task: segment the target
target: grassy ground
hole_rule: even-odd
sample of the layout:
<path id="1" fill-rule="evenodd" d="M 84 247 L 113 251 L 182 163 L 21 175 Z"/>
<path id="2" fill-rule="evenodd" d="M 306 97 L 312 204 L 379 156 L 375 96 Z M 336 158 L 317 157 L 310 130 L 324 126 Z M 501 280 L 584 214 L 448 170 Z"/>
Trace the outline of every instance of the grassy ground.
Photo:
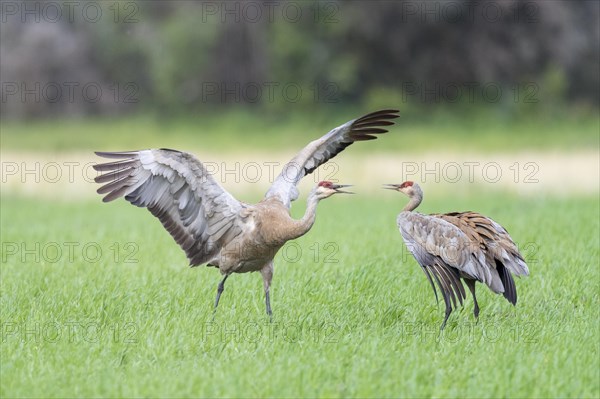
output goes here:
<path id="1" fill-rule="evenodd" d="M 471 300 L 451 316 L 447 328 L 440 334 L 443 306 L 437 305 L 425 277 L 404 247 L 393 220 L 404 202 L 399 194 L 380 198 L 336 197 L 321 203 L 316 225 L 308 235 L 288 245 L 277 255 L 272 295 L 274 322 L 269 323 L 264 313 L 260 274 L 237 275 L 228 280 L 216 318 L 212 319 L 212 304 L 220 275 L 215 269 L 187 268 L 184 255 L 151 214 L 120 201 L 106 205 L 99 201 L 64 203 L 3 196 L 1 204 L 2 251 L 0 313 L 2 339 L 0 397 L 115 397 L 169 396 L 282 397 L 427 397 L 599 397 L 600 393 L 598 236 L 600 215 L 597 197 L 563 199 L 485 196 L 428 198 L 422 212 L 477 209 L 505 225 L 521 248 L 531 269 L 531 277 L 516 281 L 520 299 L 517 308 L 480 286 L 479 300 L 482 311 L 478 325 L 474 323 Z M 302 213 L 304 203 L 295 204 L 295 214 Z"/>
<path id="2" fill-rule="evenodd" d="M 158 119 L 147 116 L 122 117 L 113 119 L 51 120 L 32 122 L 26 124 L 2 121 L 1 127 L 2 149 L 44 151 L 137 149 L 165 147 L 200 151 L 265 150 L 297 149 L 303 147 L 308 141 L 319 137 L 335 127 L 366 112 L 362 109 L 334 113 L 316 112 L 307 117 L 307 113 L 275 114 L 264 114 L 247 111 L 225 111 L 200 115 L 195 118 Z M 411 151 L 417 152 L 434 148 L 449 150 L 488 152 L 523 150 L 572 150 L 599 147 L 599 118 L 592 113 L 565 115 L 559 118 L 548 114 L 516 119 L 508 118 L 501 114 L 479 113 L 465 115 L 439 111 L 431 114 L 405 115 L 401 110 L 401 118 L 386 139 L 372 143 L 368 146 L 357 146 L 352 152 L 395 151 L 409 147 Z"/>

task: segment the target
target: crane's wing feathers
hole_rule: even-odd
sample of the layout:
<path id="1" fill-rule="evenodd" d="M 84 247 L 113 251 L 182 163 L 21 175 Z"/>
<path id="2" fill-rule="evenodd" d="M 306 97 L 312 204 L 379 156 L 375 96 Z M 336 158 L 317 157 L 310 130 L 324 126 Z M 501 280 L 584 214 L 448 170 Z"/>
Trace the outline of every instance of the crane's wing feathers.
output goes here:
<path id="1" fill-rule="evenodd" d="M 264 198 L 275 197 L 287 206 L 299 196 L 296 186 L 301 179 L 332 158 L 356 141 L 363 141 L 376 139 L 378 134 L 387 133 L 386 127 L 394 124 L 393 119 L 399 117 L 398 110 L 380 110 L 348 122 L 332 130 L 322 137 L 310 143 L 285 165 L 282 171 L 266 194 Z"/>
<path id="2" fill-rule="evenodd" d="M 442 219 L 413 212 L 403 212 L 398 215 L 397 222 L 401 233 L 408 247 L 420 264 L 426 266 L 438 262 L 442 262 L 450 267 L 453 267 L 479 281 L 493 283 L 493 278 L 484 266 L 484 259 L 477 247 L 464 232 L 452 224 Z"/>
<path id="3" fill-rule="evenodd" d="M 482 247 L 488 253 L 488 263 L 494 259 L 498 260 L 512 273 L 519 276 L 524 275 L 529 275 L 529 271 L 525 262 L 516 245 L 505 228 L 493 220 L 476 212 L 456 212 L 444 214 L 431 215 L 444 220 L 466 232 L 471 240 L 479 242 Z"/>
<path id="4" fill-rule="evenodd" d="M 489 286 L 492 291 L 503 294 L 514 305 L 518 299 L 512 274 L 526 276 L 529 272 L 527 266 L 514 243 L 504 228 L 492 220 L 480 214 L 473 212 L 425 215 L 414 212 L 403 212 L 398 215 L 397 224 L 408 248 L 425 272 L 433 287 L 431 276 L 436 280 L 446 303 L 449 298 L 456 305 L 455 295 L 460 301 L 464 296 L 464 289 L 458 277 L 467 277 L 477 280 Z"/>
<path id="5" fill-rule="evenodd" d="M 452 308 L 457 308 L 459 302 L 461 307 L 466 296 L 464 288 L 460 280 L 458 271 L 455 269 L 450 267 L 442 262 L 437 262 L 424 268 L 432 273 L 437 282 L 443 297 L 445 303 L 451 304 Z M 436 294 L 436 300 L 437 298 L 437 292 Z"/>
<path id="6" fill-rule="evenodd" d="M 464 269 L 473 274 L 478 272 L 476 261 L 469 256 L 465 256 L 460 249 L 467 246 L 468 239 L 458 229 L 446 222 L 438 223 L 427 216 L 411 212 L 403 212 L 398 215 L 397 223 L 407 247 L 419 264 L 427 277 L 437 299 L 438 297 L 433 280 L 437 283 L 445 303 L 451 306 L 457 307 L 458 303 L 462 304 L 466 296 L 464 288 L 460 279 L 460 271 Z M 456 267 L 463 263 L 464 267 Z"/>
<path id="7" fill-rule="evenodd" d="M 505 228 L 493 220 L 476 212 L 456 212 L 444 214 L 437 214 L 432 216 L 448 222 L 455 226 L 465 233 L 473 243 L 477 243 L 481 251 L 484 255 L 486 265 L 491 269 L 496 270 L 504 288 L 503 294 L 508 301 L 514 304 L 517 302 L 517 296 L 516 289 L 512 274 L 519 276 L 524 275 L 529 275 L 528 267 L 514 242 Z"/>
<path id="8" fill-rule="evenodd" d="M 123 196 L 129 202 L 139 207 L 145 207 L 160 220 L 162 224 L 186 253 L 191 265 L 197 265 L 205 263 L 214 257 L 225 243 L 242 233 L 238 215 L 243 206 L 219 185 L 210 175 L 200 161 L 190 154 L 168 149 L 121 152 L 96 152 L 101 157 L 120 160 L 93 166 L 98 171 L 103 172 L 94 181 L 105 184 L 96 191 L 101 194 L 106 194 L 102 201 L 107 202 Z"/>

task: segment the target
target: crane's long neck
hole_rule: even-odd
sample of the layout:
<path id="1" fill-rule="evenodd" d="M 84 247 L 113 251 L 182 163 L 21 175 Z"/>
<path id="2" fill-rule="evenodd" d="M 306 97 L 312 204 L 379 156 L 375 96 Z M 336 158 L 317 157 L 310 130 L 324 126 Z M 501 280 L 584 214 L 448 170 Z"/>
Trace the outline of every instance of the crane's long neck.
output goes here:
<path id="1" fill-rule="evenodd" d="M 414 193 L 411 197 L 410 195 L 410 200 L 403 209 L 403 211 L 412 211 L 418 207 L 422 201 L 423 197 L 423 195 L 421 191 L 416 191 L 416 189 Z"/>
<path id="2" fill-rule="evenodd" d="M 293 223 L 291 231 L 290 230 L 291 239 L 297 238 L 304 235 L 310 230 L 314 223 L 316 218 L 316 211 L 319 200 L 317 197 L 315 190 L 313 190 L 309 196 L 307 200 L 307 205 L 304 216 L 299 220 L 295 220 Z"/>

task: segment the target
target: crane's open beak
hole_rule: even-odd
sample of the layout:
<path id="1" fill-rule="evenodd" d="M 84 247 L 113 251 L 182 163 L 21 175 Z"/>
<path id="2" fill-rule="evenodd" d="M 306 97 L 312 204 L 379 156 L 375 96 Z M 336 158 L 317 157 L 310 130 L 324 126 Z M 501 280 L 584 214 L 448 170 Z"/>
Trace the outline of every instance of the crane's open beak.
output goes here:
<path id="1" fill-rule="evenodd" d="M 345 191 L 346 190 L 341 190 L 341 188 L 350 187 L 353 185 L 337 185 L 335 184 L 331 186 L 336 192 L 337 193 L 343 193 L 350 194 L 354 194 L 353 192 Z"/>
<path id="2" fill-rule="evenodd" d="M 384 189 L 388 189 L 396 191 L 399 189 L 400 185 L 401 184 L 385 184 L 381 187 Z"/>

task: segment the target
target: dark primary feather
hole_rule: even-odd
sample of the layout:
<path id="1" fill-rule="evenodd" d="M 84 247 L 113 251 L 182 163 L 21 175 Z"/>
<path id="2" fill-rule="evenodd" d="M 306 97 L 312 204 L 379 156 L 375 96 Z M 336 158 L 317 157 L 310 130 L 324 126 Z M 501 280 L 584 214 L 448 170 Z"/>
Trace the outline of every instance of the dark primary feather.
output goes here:
<path id="1" fill-rule="evenodd" d="M 437 281 L 437 282 L 443 297 L 446 304 L 454 308 L 458 307 L 457 300 L 462 305 L 466 295 L 457 270 L 444 264 L 443 261 L 429 265 L 423 267 L 431 272 Z"/>
<path id="2" fill-rule="evenodd" d="M 516 305 L 517 301 L 517 293 L 515 284 L 513 278 L 511 274 L 507 269 L 500 261 L 496 259 L 496 267 L 499 273 L 500 278 L 504 286 L 504 290 L 503 295 L 508 301 L 514 305 Z"/>
<path id="3" fill-rule="evenodd" d="M 347 123 L 333 130 L 321 138 L 323 139 L 330 135 L 332 136 L 319 145 L 318 149 L 312 152 L 312 158 L 307 160 L 303 165 L 297 164 L 304 167 L 304 172 L 301 177 L 311 173 L 322 164 L 334 157 L 355 141 L 363 141 L 372 140 L 378 138 L 373 134 L 380 134 L 388 132 L 387 129 L 371 127 L 374 126 L 387 126 L 395 124 L 388 119 L 394 119 L 398 117 L 397 110 L 383 110 L 366 115 L 353 121 Z M 336 133 L 331 135 L 334 131 Z"/>

